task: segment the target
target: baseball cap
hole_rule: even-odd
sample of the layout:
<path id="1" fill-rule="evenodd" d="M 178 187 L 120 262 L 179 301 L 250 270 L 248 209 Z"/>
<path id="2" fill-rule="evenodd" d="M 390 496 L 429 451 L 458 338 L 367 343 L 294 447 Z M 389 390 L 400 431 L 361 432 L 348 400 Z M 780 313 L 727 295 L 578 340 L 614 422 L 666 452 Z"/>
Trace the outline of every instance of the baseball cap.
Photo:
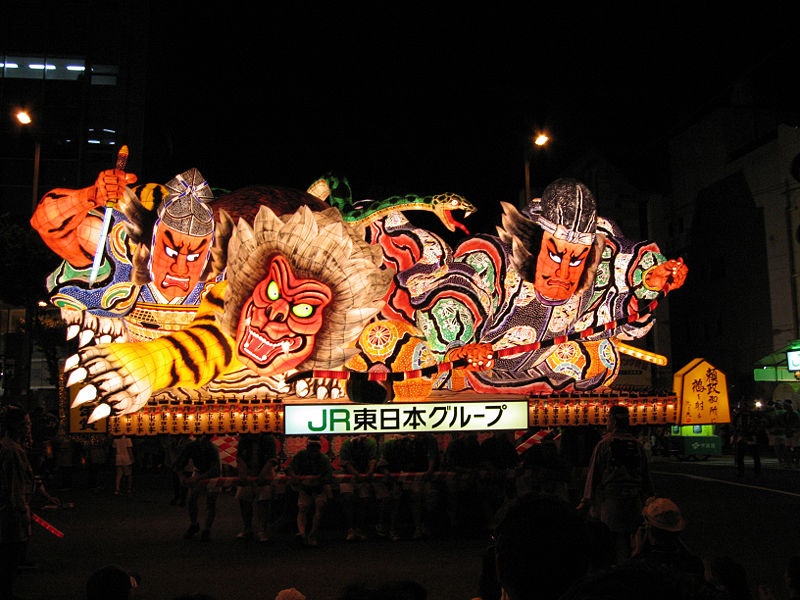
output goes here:
<path id="1" fill-rule="evenodd" d="M 116 565 L 107 565 L 96 570 L 88 577 L 86 588 L 87 600 L 127 600 L 130 590 L 138 587 L 141 580 L 139 574 L 127 571 Z"/>
<path id="2" fill-rule="evenodd" d="M 673 532 L 678 532 L 683 530 L 685 526 L 685 521 L 677 504 L 668 498 L 661 498 L 651 497 L 646 502 L 642 512 L 645 522 L 651 526 L 660 529 Z"/>
<path id="3" fill-rule="evenodd" d="M 320 436 L 316 435 L 312 435 L 307 438 L 307 443 L 314 443 L 322 445 L 321 444 L 321 440 Z"/>

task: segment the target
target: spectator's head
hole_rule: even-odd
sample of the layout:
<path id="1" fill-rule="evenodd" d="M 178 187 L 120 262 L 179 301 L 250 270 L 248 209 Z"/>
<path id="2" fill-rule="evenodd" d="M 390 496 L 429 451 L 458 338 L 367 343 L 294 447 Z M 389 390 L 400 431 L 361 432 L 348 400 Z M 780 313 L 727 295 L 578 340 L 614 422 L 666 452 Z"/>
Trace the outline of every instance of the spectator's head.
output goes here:
<path id="1" fill-rule="evenodd" d="M 674 547 L 680 544 L 680 536 L 685 526 L 685 521 L 678 506 L 671 499 L 652 497 L 646 500 L 642 513 L 642 520 L 641 527 L 645 530 L 647 544 L 663 548 Z"/>
<path id="2" fill-rule="evenodd" d="M 306 446 L 309 451 L 316 452 L 321 452 L 322 442 L 320 436 L 316 435 L 312 435 L 308 437 Z"/>
<path id="3" fill-rule="evenodd" d="M 609 430 L 622 429 L 627 429 L 629 426 L 629 409 L 625 406 L 615 405 L 610 408 L 608 418 L 608 426 Z"/>
<path id="4" fill-rule="evenodd" d="M 306 600 L 306 596 L 294 587 L 290 587 L 282 590 L 276 595 L 275 600 Z"/>
<path id="5" fill-rule="evenodd" d="M 28 413 L 23 408 L 10 404 L 3 409 L 2 416 L 2 434 L 7 435 L 18 442 L 22 443 L 26 441 L 30 438 L 31 430 L 31 422 Z"/>
<path id="6" fill-rule="evenodd" d="M 788 399 L 783 400 L 783 405 L 784 409 L 790 410 L 793 409 L 793 405 L 792 400 Z"/>
<path id="7" fill-rule="evenodd" d="M 379 598 L 383 600 L 426 600 L 428 596 L 426 587 L 414 580 L 398 580 L 384 583 L 377 587 L 375 594 L 375 598 Z"/>
<path id="8" fill-rule="evenodd" d="M 646 500 L 645 505 L 642 510 L 643 519 L 645 524 L 652 528 L 675 533 L 681 532 L 685 527 L 685 521 L 679 508 L 675 502 L 668 498 L 651 497 Z"/>
<path id="9" fill-rule="evenodd" d="M 88 578 L 86 588 L 87 600 L 130 600 L 135 598 L 135 592 L 140 582 L 140 578 L 137 574 L 129 572 L 116 565 L 108 565 L 94 571 Z"/>
<path id="10" fill-rule="evenodd" d="M 555 600 L 575 581 L 588 572 L 595 553 L 595 536 L 588 530 L 584 521 L 574 507 L 559 497 L 528 492 L 503 506 L 498 516 L 498 523 L 495 529 L 495 556 L 497 580 L 510 600 Z"/>
<path id="11" fill-rule="evenodd" d="M 715 589 L 722 593 L 724 598 L 731 600 L 745 600 L 752 597 L 749 591 L 749 584 L 746 569 L 742 564 L 728 556 L 711 556 L 703 560 L 705 569 L 704 576 L 706 581 Z"/>

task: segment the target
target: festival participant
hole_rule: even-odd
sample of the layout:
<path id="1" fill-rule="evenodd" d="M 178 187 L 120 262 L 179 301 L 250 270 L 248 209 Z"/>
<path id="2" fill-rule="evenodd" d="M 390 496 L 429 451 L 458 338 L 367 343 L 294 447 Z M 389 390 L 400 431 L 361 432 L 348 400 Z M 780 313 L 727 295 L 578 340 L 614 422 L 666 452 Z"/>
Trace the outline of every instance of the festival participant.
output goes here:
<path id="1" fill-rule="evenodd" d="M 769 400 L 766 405 L 762 413 L 768 445 L 773 451 L 773 453 L 780 467 L 786 465 L 786 434 L 784 424 L 784 411 L 782 403 Z"/>
<path id="2" fill-rule="evenodd" d="M 734 447 L 734 460 L 738 477 L 743 477 L 745 473 L 745 456 L 749 451 L 753 460 L 753 473 L 755 477 L 759 477 L 761 473 L 760 437 L 765 433 L 765 424 L 759 411 L 755 410 L 752 400 L 743 399 L 738 404 L 732 418 L 733 435 L 732 440 Z"/>
<path id="3" fill-rule="evenodd" d="M 119 495 L 124 491 L 130 495 L 132 488 L 132 477 L 134 460 L 133 445 L 132 441 L 127 435 L 123 434 L 113 439 L 113 444 L 115 459 L 115 487 L 114 494 Z M 123 478 L 125 482 L 125 486 L 124 490 L 122 488 Z"/>
<path id="4" fill-rule="evenodd" d="M 394 316 L 410 319 L 425 336 L 428 349 L 441 361 L 466 360 L 466 385 L 480 392 L 523 393 L 598 389 L 610 385 L 619 372 L 618 349 L 610 338 L 631 339 L 645 336 L 654 325 L 651 302 L 682 286 L 689 270 L 681 259 L 667 260 L 653 241 L 634 242 L 624 237 L 616 223 L 597 215 L 595 197 L 585 185 L 573 179 L 558 179 L 551 184 L 521 213 L 509 203 L 502 203 L 504 212 L 497 236 L 482 234 L 465 239 L 452 251 L 432 234 L 415 228 L 402 219 L 373 224 L 370 237 L 383 248 L 386 257 L 397 265 L 396 294 L 386 300 Z M 437 386 L 458 389 L 464 386 L 458 372 L 437 382 Z M 511 353 L 513 347 L 543 343 L 538 349 Z M 565 338 L 559 344 L 547 345 L 553 338 Z"/>
<path id="5" fill-rule="evenodd" d="M 372 493 L 372 478 L 376 469 L 378 457 L 378 445 L 376 440 L 372 435 L 364 434 L 358 434 L 345 439 L 339 451 L 339 460 L 341 469 L 346 473 L 352 476 L 352 480 L 340 483 L 339 488 L 347 525 L 346 541 L 362 541 L 367 539 L 366 526 L 369 510 L 369 503 Z"/>
<path id="6" fill-rule="evenodd" d="M 272 433 L 247 433 L 239 435 L 236 456 L 239 481 L 236 486 L 236 498 L 239 504 L 243 527 L 237 535 L 237 539 L 249 539 L 254 536 L 261 543 L 269 541 L 270 504 L 272 497 L 271 481 L 274 477 L 277 464 L 277 443 Z"/>
<path id="7" fill-rule="evenodd" d="M 297 535 L 305 545 L 313 547 L 318 546 L 318 534 L 324 510 L 332 496 L 333 468 L 328 456 L 321 451 L 321 440 L 319 436 L 308 436 L 306 448 L 296 453 L 292 458 L 287 468 L 287 472 L 292 486 L 298 494 L 297 503 Z M 309 515 L 311 519 L 309 524 Z"/>
<path id="8" fill-rule="evenodd" d="M 448 476 L 445 482 L 448 494 L 447 501 L 447 510 L 452 534 L 457 535 L 462 528 L 471 522 L 468 508 L 480 497 L 480 483 L 481 451 L 477 433 L 469 431 L 455 433 L 444 451 L 443 461 L 444 470 L 448 472 Z"/>
<path id="9" fill-rule="evenodd" d="M 375 530 L 380 537 L 387 537 L 394 542 L 401 540 L 401 515 L 404 503 L 408 506 L 413 522 L 413 539 L 423 539 L 431 534 L 426 518 L 437 502 L 437 491 L 431 478 L 433 473 L 438 469 L 440 462 L 440 455 L 436 439 L 432 434 L 419 432 L 391 437 L 385 440 L 381 447 L 377 470 L 384 475 L 382 482 L 377 491 L 379 498 L 379 522 Z"/>
<path id="10" fill-rule="evenodd" d="M 481 593 L 505 600 L 555 600 L 575 582 L 590 572 L 596 548 L 596 541 L 585 520 L 563 499 L 546 494 L 526 493 L 517 497 L 501 508 L 493 538 L 494 544 L 489 556 L 494 556 L 494 561 L 484 561 L 481 579 Z M 543 539 L 549 540 L 546 544 L 535 542 Z"/>
<path id="11" fill-rule="evenodd" d="M 794 409 L 792 400 L 786 398 L 783 403 L 784 409 L 784 416 L 783 420 L 785 435 L 785 458 L 783 466 L 787 468 L 795 468 L 798 464 L 800 457 L 797 450 L 798 444 L 798 433 L 800 433 L 800 412 Z"/>
<path id="12" fill-rule="evenodd" d="M 650 497 L 646 500 L 642 512 L 642 522 L 634 535 L 631 559 L 646 561 L 672 569 L 700 585 L 704 581 L 705 570 L 702 558 L 691 551 L 681 537 L 687 523 L 678 505 L 669 498 Z"/>
<path id="13" fill-rule="evenodd" d="M 632 550 L 632 539 L 641 521 L 645 500 L 655 495 L 648 457 L 640 441 L 630 432 L 628 407 L 622 406 L 612 406 L 609 411 L 606 433 L 594 447 L 587 476 L 582 499 L 577 508 L 581 512 L 588 512 L 591 517 L 606 524 L 614 537 L 616 560 L 617 565 L 629 558 Z"/>
<path id="14" fill-rule="evenodd" d="M 219 451 L 210 434 L 201 434 L 198 438 L 188 444 L 175 462 L 173 469 L 179 475 L 182 484 L 188 487 L 187 507 L 190 524 L 183 537 L 188 540 L 201 531 L 199 520 L 199 508 L 200 500 L 205 497 L 205 519 L 201 535 L 201 541 L 210 541 L 210 531 L 215 519 L 219 489 L 210 485 L 209 480 L 221 476 L 221 465 Z M 190 476 L 186 477 L 186 466 L 191 463 L 193 467 Z"/>
<path id="15" fill-rule="evenodd" d="M 24 446 L 30 444 L 31 436 L 31 423 L 27 411 L 15 405 L 9 404 L 4 407 L 2 422 L 2 437 L 0 437 L 0 599 L 11 600 L 16 597 L 13 593 L 14 584 L 20 562 L 24 560 L 31 533 L 31 516 L 30 501 L 34 491 L 34 473 Z"/>
<path id="16" fill-rule="evenodd" d="M 185 505 L 188 494 L 188 489 L 181 482 L 181 476 L 174 469 L 177 460 L 185 448 L 192 440 L 189 435 L 183 434 L 179 435 L 165 435 L 163 439 L 164 461 L 164 466 L 169 470 L 171 478 L 171 484 L 173 495 L 169 502 L 170 505 L 186 506 Z M 183 475 L 187 477 L 191 476 L 191 471 L 187 471 L 188 465 L 185 466 Z"/>
<path id="17" fill-rule="evenodd" d="M 487 526 L 490 530 L 494 525 L 493 520 L 497 512 L 502 505 L 517 495 L 517 491 L 515 482 L 520 462 L 520 457 L 512 440 L 512 432 L 495 430 L 492 435 L 484 439 L 480 444 L 480 454 L 481 478 L 479 482 L 479 492 L 484 513 L 484 518 Z"/>

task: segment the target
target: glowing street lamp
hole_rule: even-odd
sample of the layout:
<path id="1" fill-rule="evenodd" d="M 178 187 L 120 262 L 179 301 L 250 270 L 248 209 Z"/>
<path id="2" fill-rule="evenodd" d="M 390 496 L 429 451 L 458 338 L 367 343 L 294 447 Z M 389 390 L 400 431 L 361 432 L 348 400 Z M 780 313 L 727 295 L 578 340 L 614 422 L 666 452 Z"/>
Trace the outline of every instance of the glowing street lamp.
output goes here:
<path id="1" fill-rule="evenodd" d="M 533 149 L 533 147 L 526 147 L 525 156 L 525 193 L 524 204 L 527 205 L 531 198 L 531 182 L 530 165 Z M 549 141 L 549 137 L 544 133 L 537 133 L 531 140 L 534 146 L 539 147 L 543 147 Z"/>
<path id="2" fill-rule="evenodd" d="M 37 135 L 33 135 L 35 145 L 34 152 L 34 166 L 33 173 L 32 196 L 32 208 L 31 215 L 35 210 L 39 200 L 38 196 L 40 161 L 41 146 Z M 21 109 L 16 112 L 15 117 L 21 126 L 33 126 L 33 119 L 28 111 Z"/>
<path id="3" fill-rule="evenodd" d="M 19 123 L 23 125 L 28 125 L 32 123 L 32 119 L 28 112 L 23 110 L 19 110 L 15 115 Z"/>

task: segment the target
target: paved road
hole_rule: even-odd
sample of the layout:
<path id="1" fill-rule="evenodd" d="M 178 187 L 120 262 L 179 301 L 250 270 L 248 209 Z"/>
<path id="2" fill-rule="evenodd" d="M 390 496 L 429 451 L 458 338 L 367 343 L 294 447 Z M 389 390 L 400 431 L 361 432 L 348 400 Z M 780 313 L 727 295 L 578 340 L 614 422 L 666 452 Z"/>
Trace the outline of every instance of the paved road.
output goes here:
<path id="1" fill-rule="evenodd" d="M 238 505 L 230 492 L 219 498 L 218 515 L 209 543 L 181 538 L 189 523 L 185 508 L 169 505 L 171 494 L 167 474 L 136 476 L 133 496 L 115 496 L 107 490 L 96 494 L 81 488 L 56 493 L 63 500 L 76 503 L 74 508 L 35 511 L 66 534 L 59 539 L 36 525 L 29 556 L 40 564 L 40 569 L 22 572 L 16 591 L 30 600 L 76 600 L 84 597 L 84 581 L 95 568 L 113 562 L 142 573 L 139 600 L 167 600 L 181 593 L 204 591 L 219 599 L 272 600 L 280 589 L 293 586 L 303 591 L 310 600 L 331 600 L 348 584 L 360 580 L 372 585 L 391 579 L 413 578 L 427 586 L 431 600 L 448 598 L 468 600 L 474 596 L 481 554 L 488 540 L 477 534 L 457 539 L 391 542 L 376 537 L 364 543 L 346 543 L 334 509 L 330 514 L 317 548 L 298 547 L 288 526 L 282 527 L 272 543 L 243 542 L 234 538 L 240 527 Z"/>
<path id="2" fill-rule="evenodd" d="M 658 494 L 671 496 L 679 505 L 689 521 L 683 538 L 695 552 L 704 555 L 729 555 L 747 567 L 752 592 L 760 580 L 770 584 L 776 592 L 778 600 L 787 598 L 783 590 L 783 569 L 789 556 L 800 552 L 800 470 L 781 469 L 774 458 L 764 458 L 761 476 L 755 478 L 750 457 L 745 460 L 746 470 L 744 477 L 738 478 L 732 456 L 722 456 L 703 461 L 680 462 L 673 459 L 660 459 L 653 462 L 654 476 Z"/>
<path id="3" fill-rule="evenodd" d="M 469 600 L 474 594 L 485 537 L 476 531 L 454 539 L 390 542 L 376 538 L 363 543 L 349 544 L 334 517 L 325 526 L 319 548 L 297 547 L 287 525 L 270 544 L 246 543 L 234 539 L 239 527 L 238 506 L 230 493 L 220 497 L 218 516 L 210 543 L 181 539 L 188 522 L 184 508 L 169 505 L 170 493 L 167 474 L 137 475 L 132 497 L 115 497 L 108 490 L 96 493 L 81 488 L 81 478 L 76 478 L 77 489 L 57 492 L 62 499 L 76 503 L 73 509 L 40 510 L 36 512 L 66 534 L 60 539 L 37 526 L 29 555 L 40 564 L 40 569 L 22 572 L 17 592 L 32 600 L 73 600 L 83 598 L 85 579 L 94 568 L 113 562 L 141 572 L 143 580 L 139 600 L 167 600 L 181 593 L 204 591 L 219 599 L 272 600 L 279 589 L 296 585 L 311 600 L 331 600 L 350 582 L 363 581 L 372 585 L 389 579 L 414 578 L 428 587 L 430 600 Z M 766 460 L 763 475 L 755 480 L 751 471 L 740 481 L 736 476 L 730 456 L 700 462 L 655 458 L 653 466 L 658 493 L 676 499 L 690 521 L 685 538 L 694 550 L 707 554 L 729 554 L 747 565 L 753 580 L 763 579 L 780 589 L 782 566 L 789 553 L 800 553 L 800 471 L 780 471 L 773 460 Z"/>

